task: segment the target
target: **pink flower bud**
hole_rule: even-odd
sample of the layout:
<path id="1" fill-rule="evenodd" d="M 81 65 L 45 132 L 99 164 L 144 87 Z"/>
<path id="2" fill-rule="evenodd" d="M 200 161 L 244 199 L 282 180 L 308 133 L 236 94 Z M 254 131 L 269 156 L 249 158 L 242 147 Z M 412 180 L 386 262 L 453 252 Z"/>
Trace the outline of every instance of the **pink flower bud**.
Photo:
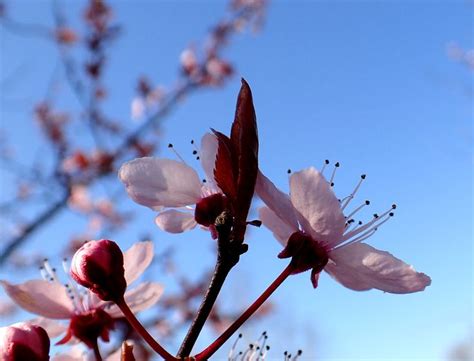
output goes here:
<path id="1" fill-rule="evenodd" d="M 41 327 L 25 323 L 17 323 L 10 326 L 0 328 L 0 360 L 5 361 L 18 361 L 22 360 L 37 361 L 45 361 L 49 360 L 50 340 L 45 330 Z"/>
<path id="2" fill-rule="evenodd" d="M 98 241 L 90 241 L 83 245 L 75 254 L 71 263 L 71 275 L 78 283 L 94 292 L 104 301 L 119 301 L 123 296 L 127 285 L 124 276 L 123 253 L 115 242 L 108 240 L 100 240 Z"/>

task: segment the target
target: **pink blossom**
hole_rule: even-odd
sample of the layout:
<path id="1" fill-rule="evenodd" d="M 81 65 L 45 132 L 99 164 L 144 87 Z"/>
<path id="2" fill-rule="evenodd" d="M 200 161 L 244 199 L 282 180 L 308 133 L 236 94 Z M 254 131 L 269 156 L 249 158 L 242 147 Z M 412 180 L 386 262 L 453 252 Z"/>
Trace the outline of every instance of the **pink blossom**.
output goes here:
<path id="1" fill-rule="evenodd" d="M 3 280 L 0 283 L 13 301 L 25 310 L 43 317 L 39 324 L 46 329 L 51 338 L 67 330 L 67 334 L 60 342 L 67 342 L 73 337 L 78 338 L 89 346 L 93 340 L 84 335 L 85 327 L 97 326 L 100 331 L 99 337 L 108 341 L 108 331 L 113 326 L 113 319 L 124 317 L 122 313 L 114 303 L 100 300 L 94 293 L 79 288 L 74 282 L 70 281 L 64 286 L 60 281 L 55 269 L 50 266 L 46 260 L 42 271 L 44 280 L 31 280 L 24 283 L 15 285 Z M 124 275 L 127 285 L 131 285 L 144 271 L 149 265 L 153 257 L 153 245 L 151 241 L 137 243 L 123 253 Z M 149 282 L 144 282 L 136 287 L 126 292 L 124 296 L 126 302 L 134 313 L 147 309 L 156 303 L 164 290 L 160 284 Z M 61 324 L 51 320 L 69 320 L 69 327 L 65 327 Z"/>
<path id="2" fill-rule="evenodd" d="M 162 229 L 171 233 L 180 233 L 194 228 L 198 224 L 195 218 L 195 213 L 193 206 L 197 204 L 199 209 L 204 208 L 208 203 L 206 199 L 216 194 L 222 195 L 215 182 L 213 173 L 217 150 L 217 141 L 215 136 L 208 133 L 203 136 L 201 143 L 200 160 L 207 177 L 205 182 L 201 182 L 200 178 L 195 170 L 183 162 L 168 159 L 148 157 L 138 158 L 123 164 L 119 171 L 119 178 L 123 182 L 130 197 L 136 202 L 159 212 L 154 222 Z M 209 226 L 209 223 L 200 223 L 205 226 Z"/>
<path id="3" fill-rule="evenodd" d="M 34 361 L 45 361 L 49 360 L 50 340 L 45 330 L 38 326 L 25 323 L 18 323 L 5 327 L 0 327 L 0 360 L 5 361 L 25 360 Z"/>
<path id="4" fill-rule="evenodd" d="M 396 258 L 388 252 L 378 250 L 362 242 L 376 232 L 378 228 L 392 216 L 395 205 L 383 214 L 377 215 L 366 224 L 355 222 L 352 217 L 370 202 L 366 201 L 345 216 L 343 212 L 352 200 L 366 176 L 364 174 L 352 193 L 341 201 L 336 197 L 332 188 L 333 174 L 329 183 L 321 173 L 312 167 L 292 174 L 290 178 L 290 192 L 289 196 L 280 191 L 270 180 L 260 173 L 257 181 L 256 192 L 267 205 L 259 210 L 261 220 L 273 233 L 276 238 L 286 247 L 280 256 L 285 257 L 301 251 L 295 249 L 296 245 L 304 250 L 319 254 L 316 258 L 322 263 L 318 265 L 308 265 L 306 257 L 300 257 L 300 271 L 313 268 L 311 279 L 315 288 L 317 284 L 319 272 L 323 269 L 339 282 L 350 289 L 361 291 L 375 288 L 389 293 L 409 293 L 421 291 L 431 283 L 431 279 L 426 275 L 415 271 L 413 267 Z"/>

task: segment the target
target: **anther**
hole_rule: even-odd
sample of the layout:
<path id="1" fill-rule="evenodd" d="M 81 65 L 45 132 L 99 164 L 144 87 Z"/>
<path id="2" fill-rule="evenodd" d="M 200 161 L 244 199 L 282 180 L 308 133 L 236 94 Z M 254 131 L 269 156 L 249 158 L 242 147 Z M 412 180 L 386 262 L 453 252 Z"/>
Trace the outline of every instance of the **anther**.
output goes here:
<path id="1" fill-rule="evenodd" d="M 394 215 L 393 211 L 392 213 L 391 211 L 389 214 L 390 217 L 393 217 Z"/>
<path id="2" fill-rule="evenodd" d="M 168 148 L 173 148 L 173 144 L 171 143 L 169 143 L 168 146 Z"/>
<path id="3" fill-rule="evenodd" d="M 287 172 L 287 174 L 291 174 L 292 173 L 291 169 L 288 169 Z"/>
<path id="4" fill-rule="evenodd" d="M 322 166 L 320 174 L 321 173 L 322 175 L 327 165 L 330 163 L 329 160 L 326 159 L 324 162 L 323 166 Z"/>
<path id="5" fill-rule="evenodd" d="M 396 204 L 392 204 L 392 209 L 396 209 L 397 207 L 397 205 Z"/>
<path id="6" fill-rule="evenodd" d="M 373 216 L 375 218 L 379 218 L 378 214 L 376 213 L 374 213 Z"/>
<path id="7" fill-rule="evenodd" d="M 366 179 L 366 174 L 362 174 L 361 177 L 361 179 Z"/>
<path id="8" fill-rule="evenodd" d="M 192 154 L 195 155 L 198 153 L 197 150 L 193 150 Z"/>
<path id="9" fill-rule="evenodd" d="M 194 140 L 191 140 L 191 144 L 194 144 Z"/>
<path id="10" fill-rule="evenodd" d="M 370 205 L 370 201 L 368 200 L 366 200 L 365 203 L 366 205 Z"/>

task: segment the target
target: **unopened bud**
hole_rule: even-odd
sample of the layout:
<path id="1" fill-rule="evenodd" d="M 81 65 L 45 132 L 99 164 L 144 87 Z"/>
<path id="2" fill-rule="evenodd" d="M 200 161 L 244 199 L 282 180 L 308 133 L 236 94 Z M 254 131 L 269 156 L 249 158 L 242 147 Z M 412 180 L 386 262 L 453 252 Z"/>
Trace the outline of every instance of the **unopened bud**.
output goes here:
<path id="1" fill-rule="evenodd" d="M 95 293 L 104 301 L 119 301 L 123 296 L 127 285 L 124 276 L 123 255 L 121 250 L 115 242 L 108 240 L 100 240 L 98 241 L 91 241 L 84 244 L 75 254 L 71 263 L 71 275 L 78 283 Z"/>
<path id="2" fill-rule="evenodd" d="M 44 329 L 38 326 L 25 323 L 17 323 L 10 326 L 0 328 L 0 360 L 5 361 L 17 361 L 21 360 L 38 361 L 45 361 L 49 360 L 50 341 L 48 335 Z"/>

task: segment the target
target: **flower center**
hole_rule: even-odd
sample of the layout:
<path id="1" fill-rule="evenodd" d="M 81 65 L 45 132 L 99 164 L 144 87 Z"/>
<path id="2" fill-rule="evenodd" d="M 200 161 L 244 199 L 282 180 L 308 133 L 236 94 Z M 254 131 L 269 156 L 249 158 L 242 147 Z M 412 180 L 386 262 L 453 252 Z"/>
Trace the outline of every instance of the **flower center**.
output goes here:
<path id="1" fill-rule="evenodd" d="M 208 227 L 214 224 L 217 217 L 226 209 L 227 205 L 227 199 L 224 195 L 220 193 L 216 193 L 201 199 L 196 205 L 195 212 L 195 218 L 196 222 L 204 226 Z"/>
<path id="2" fill-rule="evenodd" d="M 314 239 L 309 235 L 301 231 L 297 231 L 291 235 L 285 248 L 278 256 L 280 258 L 292 258 L 291 262 L 292 262 L 294 269 L 293 274 L 303 272 L 312 269 L 314 273 L 318 273 L 325 267 L 329 260 L 328 251 L 321 243 Z"/>

